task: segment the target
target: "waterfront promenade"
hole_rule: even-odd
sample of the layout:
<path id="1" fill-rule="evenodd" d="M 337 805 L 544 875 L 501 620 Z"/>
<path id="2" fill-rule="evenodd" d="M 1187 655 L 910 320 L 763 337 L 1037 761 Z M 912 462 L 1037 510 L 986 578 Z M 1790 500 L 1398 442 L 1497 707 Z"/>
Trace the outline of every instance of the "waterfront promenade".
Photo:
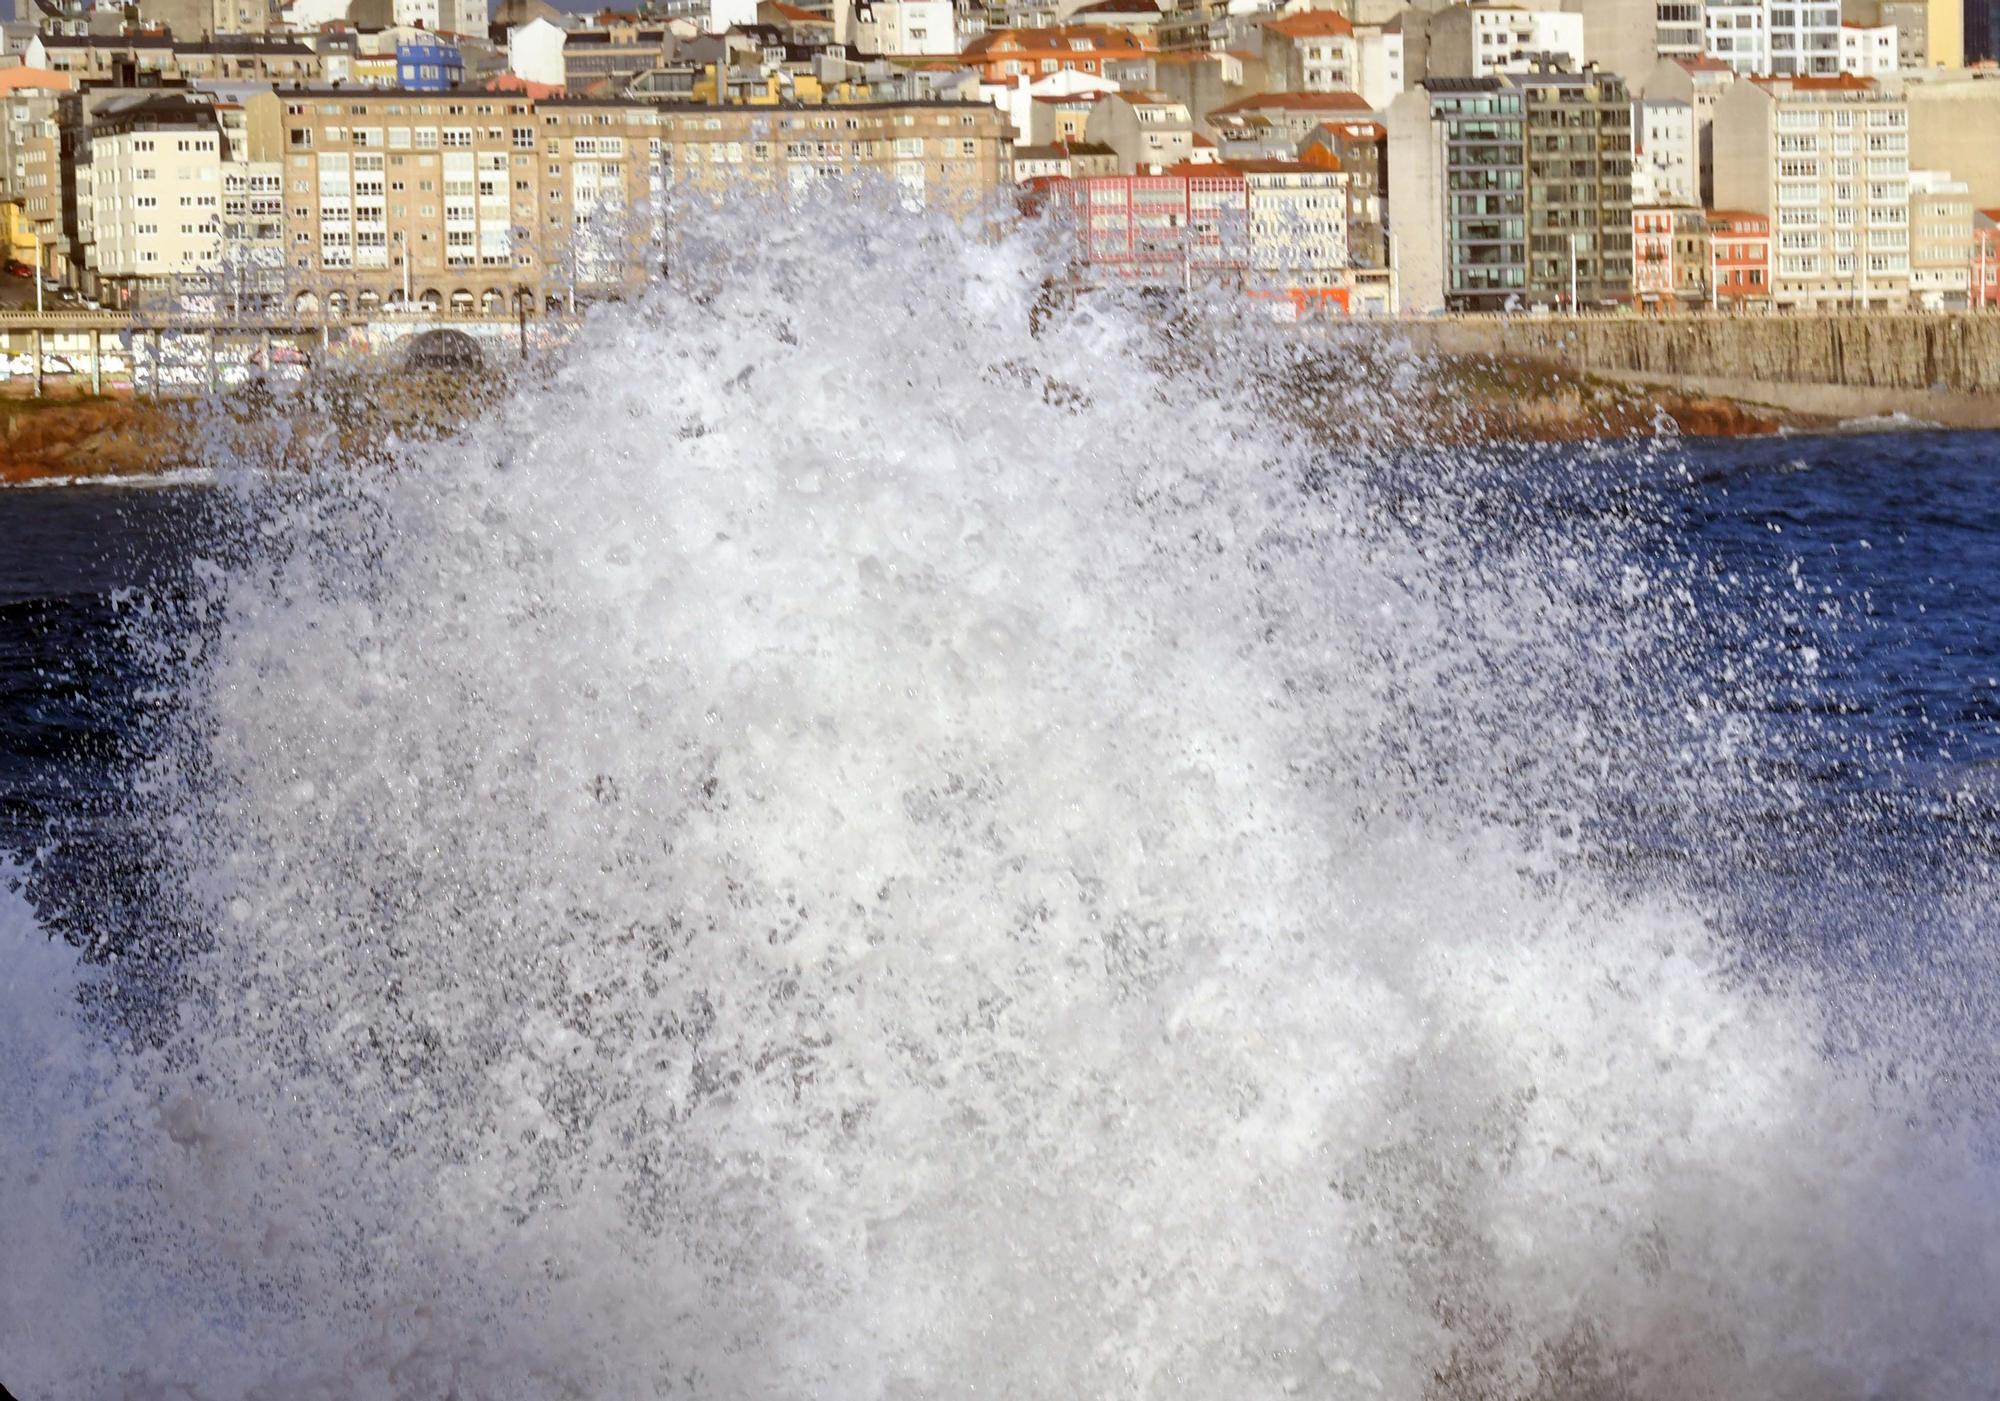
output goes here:
<path id="1" fill-rule="evenodd" d="M 1428 351 L 1450 356 L 1518 359 L 1547 363 L 1574 375 L 1662 386 L 1685 392 L 1776 406 L 1795 412 L 1850 418 L 1899 414 L 1944 427 L 2000 428 L 2000 313 L 1832 312 L 1799 314 L 1753 314 L 1457 316 L 1396 321 L 1394 333 Z"/>

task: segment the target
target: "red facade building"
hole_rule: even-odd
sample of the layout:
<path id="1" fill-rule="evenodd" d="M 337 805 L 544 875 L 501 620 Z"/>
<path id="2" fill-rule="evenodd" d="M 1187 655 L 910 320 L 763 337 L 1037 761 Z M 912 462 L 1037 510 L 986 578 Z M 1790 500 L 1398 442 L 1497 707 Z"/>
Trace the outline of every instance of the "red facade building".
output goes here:
<path id="1" fill-rule="evenodd" d="M 1243 229 L 1247 221 L 1247 182 L 1242 174 L 1226 167 L 1182 165 L 1157 175 L 1098 176 L 1053 182 L 1049 191 L 1052 209 L 1070 222 L 1078 240 L 1080 274 L 1096 283 L 1178 288 L 1241 283 L 1245 266 Z"/>
<path id="2" fill-rule="evenodd" d="M 2000 311 L 2000 208 L 1973 211 L 1974 237 L 1970 285 L 1970 304 L 1974 310 Z"/>
<path id="3" fill-rule="evenodd" d="M 1769 216 L 1748 211 L 1716 210 L 1706 213 L 1710 245 L 1712 302 L 1722 308 L 1771 305 L 1771 222 Z"/>

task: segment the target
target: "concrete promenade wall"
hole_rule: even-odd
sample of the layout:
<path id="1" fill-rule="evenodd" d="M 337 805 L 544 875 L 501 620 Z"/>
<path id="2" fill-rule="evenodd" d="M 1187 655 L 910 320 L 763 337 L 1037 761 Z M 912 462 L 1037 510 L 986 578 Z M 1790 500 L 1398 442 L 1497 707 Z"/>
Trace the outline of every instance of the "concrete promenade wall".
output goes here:
<path id="1" fill-rule="evenodd" d="M 1871 402 L 1901 401 L 1905 395 L 1994 398 L 1992 414 L 2000 418 L 2000 314 L 1854 314 L 1642 317 L 1451 317 L 1396 323 L 1399 331 L 1420 347 L 1455 355 L 1513 356 L 1557 363 L 1577 371 L 1611 377 L 1712 385 L 1706 392 L 1758 400 L 1760 391 L 1774 386 L 1825 386 L 1884 392 Z"/>

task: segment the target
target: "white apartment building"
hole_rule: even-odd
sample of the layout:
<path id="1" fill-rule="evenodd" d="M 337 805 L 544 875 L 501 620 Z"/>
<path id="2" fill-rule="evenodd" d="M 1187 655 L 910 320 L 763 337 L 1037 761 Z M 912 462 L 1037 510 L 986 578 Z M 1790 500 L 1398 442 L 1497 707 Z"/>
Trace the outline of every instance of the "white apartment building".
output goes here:
<path id="1" fill-rule="evenodd" d="M 1838 3 L 1817 3 L 1813 0 L 1768 0 L 1767 25 L 1770 46 L 1771 72 L 1782 75 L 1831 76 L 1839 71 L 1841 20 Z"/>
<path id="2" fill-rule="evenodd" d="M 1707 55 L 1727 63 L 1737 74 L 1829 76 L 1841 71 L 1842 27 L 1839 4 L 1813 0 L 1709 0 L 1704 21 L 1704 39 Z"/>
<path id="3" fill-rule="evenodd" d="M 211 273 L 219 267 L 224 203 L 225 141 L 212 106 L 175 93 L 109 103 L 89 126 L 88 180 L 81 162 L 78 168 L 79 221 L 93 272 L 111 300 L 123 301 L 141 292 L 169 288 L 176 279 Z"/>
<path id="4" fill-rule="evenodd" d="M 1779 308 L 1848 305 L 1899 307 L 1907 302 L 1911 286 L 1908 105 L 1870 80 L 1844 75 L 1827 78 L 1766 78 L 1735 83 L 1718 102 L 1713 128 L 1715 206 L 1764 214 L 1772 220 L 1772 301 Z"/>
<path id="5" fill-rule="evenodd" d="M 1942 171 L 1910 171 L 1911 303 L 1925 310 L 1960 309 L 1969 306 L 1971 268 L 1974 255 L 1973 236 L 1973 207 L 1968 184 Z"/>
<path id="6" fill-rule="evenodd" d="M 1843 24 L 1840 31 L 1840 56 L 1839 71 L 1865 77 L 1876 77 L 1894 74 L 1899 67 L 1898 50 L 1899 32 L 1895 25 L 1866 26 L 1857 24 Z"/>
<path id="7" fill-rule="evenodd" d="M 936 56 L 959 53 L 955 9 L 950 0 L 858 0 L 850 12 L 850 44 L 856 52 L 871 54 Z"/>
<path id="8" fill-rule="evenodd" d="M 1570 68 L 1580 70 L 1585 62 L 1585 16 L 1552 8 L 1525 8 L 1504 4 L 1451 5 L 1429 16 L 1429 42 L 1425 77 L 1482 78 L 1506 72 L 1531 72 L 1538 57 L 1546 54 L 1566 61 Z"/>
<path id="9" fill-rule="evenodd" d="M 1697 124 L 1692 103 L 1678 99 L 1663 98 L 1635 100 L 1633 107 L 1632 203 L 1636 207 L 1667 207 L 1699 205 L 1701 173 Z"/>
<path id="10" fill-rule="evenodd" d="M 1401 25 L 1377 25 L 1355 27 L 1356 69 L 1353 90 L 1360 93 L 1371 109 L 1381 111 L 1402 91 L 1405 83 L 1404 36 Z"/>
<path id="11" fill-rule="evenodd" d="M 1725 63 L 1736 73 L 1747 75 L 1771 72 L 1766 6 L 1762 0 L 1737 0 L 1729 4 L 1711 0 L 1706 9 L 1705 49 L 1707 55 Z"/>
<path id="12" fill-rule="evenodd" d="M 485 0 L 394 0 L 393 19 L 397 26 L 421 27 L 433 33 L 486 35 L 488 26 Z"/>
<path id="13" fill-rule="evenodd" d="M 1296 161 L 1260 160 L 1234 163 L 1246 182 L 1249 239 L 1247 264 L 1253 287 L 1275 292 L 1312 292 L 1346 285 L 1348 257 L 1346 177 L 1343 173 Z"/>

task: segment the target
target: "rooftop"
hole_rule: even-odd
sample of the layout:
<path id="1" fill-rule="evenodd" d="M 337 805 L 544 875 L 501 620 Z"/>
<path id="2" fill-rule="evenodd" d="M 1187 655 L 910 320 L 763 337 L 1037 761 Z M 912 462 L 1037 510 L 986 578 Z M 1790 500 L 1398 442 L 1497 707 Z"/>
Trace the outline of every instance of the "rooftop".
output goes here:
<path id="1" fill-rule="evenodd" d="M 1304 38 L 1338 36 L 1352 36 L 1353 23 L 1334 11 L 1318 10 L 1302 12 L 1266 21 L 1264 28 L 1290 38 Z"/>
<path id="2" fill-rule="evenodd" d="M 1242 98 L 1212 110 L 1211 117 L 1272 111 L 1303 112 L 1345 112 L 1372 113 L 1366 99 L 1351 91 L 1340 90 L 1327 92 L 1279 92 L 1258 94 Z"/>

